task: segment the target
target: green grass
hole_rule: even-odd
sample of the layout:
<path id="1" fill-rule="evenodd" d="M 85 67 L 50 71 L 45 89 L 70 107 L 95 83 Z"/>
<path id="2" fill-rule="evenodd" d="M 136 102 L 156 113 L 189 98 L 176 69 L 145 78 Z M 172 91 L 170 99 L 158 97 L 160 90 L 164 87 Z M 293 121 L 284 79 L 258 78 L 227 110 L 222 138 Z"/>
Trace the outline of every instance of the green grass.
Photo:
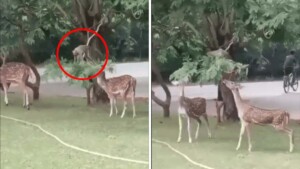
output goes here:
<path id="1" fill-rule="evenodd" d="M 4 106 L 2 96 L 1 99 L 1 114 L 12 117 L 32 122 L 40 125 L 45 129 L 56 135 L 66 142 L 73 145 L 93 151 L 121 157 L 139 160 L 148 161 L 148 103 L 140 101 L 136 104 L 137 116 L 134 120 L 132 117 L 131 104 L 129 104 L 125 117 L 121 120 L 120 115 L 109 118 L 109 105 L 101 105 L 93 107 L 86 107 L 86 99 L 67 97 L 53 97 L 41 98 L 40 101 L 33 102 L 30 112 L 22 108 L 22 99 L 14 94 L 9 95 L 10 104 L 8 107 Z M 36 128 L 5 119 L 1 119 L 1 169 L 84 169 L 94 169 L 98 168 L 113 169 L 147 169 L 147 165 L 119 161 L 87 154 L 65 147 Z M 119 111 L 123 108 L 119 106 Z"/>
<path id="2" fill-rule="evenodd" d="M 153 113 L 152 120 L 152 137 L 169 143 L 175 148 L 187 155 L 193 160 L 195 161 L 217 169 L 270 169 L 298 169 L 300 164 L 300 125 L 293 122 L 291 122 L 290 127 L 295 131 L 295 149 L 293 153 L 288 153 L 289 144 L 287 135 L 276 131 L 272 127 L 252 126 L 252 140 L 253 148 L 251 153 L 248 153 L 247 148 L 248 144 L 246 134 L 244 137 L 241 148 L 238 152 L 235 149 L 238 139 L 239 131 L 240 127 L 239 123 L 227 123 L 216 128 L 216 118 L 210 118 L 213 138 L 209 140 L 204 124 L 200 128 L 199 138 L 191 144 L 188 143 L 188 139 L 185 119 L 183 125 L 183 135 L 181 143 L 177 143 L 178 129 L 178 120 L 175 116 L 168 119 L 163 119 L 161 114 L 157 113 Z M 152 145 L 152 163 L 153 169 L 166 169 L 164 168 L 181 169 L 186 168 L 193 169 L 199 168 L 190 163 L 185 159 L 174 152 L 167 147 L 154 142 Z M 194 121 L 193 124 L 192 137 L 194 135 L 196 124 Z"/>

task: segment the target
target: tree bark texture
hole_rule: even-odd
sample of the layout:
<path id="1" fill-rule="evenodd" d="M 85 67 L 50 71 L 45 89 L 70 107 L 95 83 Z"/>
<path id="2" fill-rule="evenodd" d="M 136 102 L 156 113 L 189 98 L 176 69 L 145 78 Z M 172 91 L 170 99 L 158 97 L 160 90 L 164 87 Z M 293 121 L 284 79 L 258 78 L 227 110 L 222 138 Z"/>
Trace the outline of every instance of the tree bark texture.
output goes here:
<path id="1" fill-rule="evenodd" d="M 161 75 L 161 74 L 156 62 L 155 63 L 155 58 L 153 58 L 151 64 L 152 62 L 151 69 L 152 67 L 152 72 L 155 76 L 157 81 L 161 86 L 166 94 L 166 99 L 164 100 L 162 100 L 155 96 L 155 94 L 153 90 L 152 92 L 152 97 L 153 101 L 159 105 L 163 108 L 164 117 L 170 117 L 170 110 L 171 98 L 171 94 Z"/>

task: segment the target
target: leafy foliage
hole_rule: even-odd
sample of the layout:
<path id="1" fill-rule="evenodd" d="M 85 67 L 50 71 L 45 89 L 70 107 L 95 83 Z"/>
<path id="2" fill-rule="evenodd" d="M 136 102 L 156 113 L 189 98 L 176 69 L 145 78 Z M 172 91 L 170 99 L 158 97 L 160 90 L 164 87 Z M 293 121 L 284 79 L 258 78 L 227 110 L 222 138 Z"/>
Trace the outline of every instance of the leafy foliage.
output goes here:
<path id="1" fill-rule="evenodd" d="M 0 32 L 1 44 L 2 44 L 0 48 L 2 54 L 8 55 L 9 51 L 14 50 L 19 46 L 20 37 L 21 39 L 23 35 L 25 43 L 31 46 L 38 40 L 43 40 L 49 36 L 47 33 L 48 31 L 55 32 L 50 36 L 59 35 L 69 30 L 72 25 L 70 21 L 64 19 L 64 18 L 56 9 L 55 4 L 58 1 L 40 0 L 2 0 L 0 5 L 1 15 L 0 24 L 1 28 Z"/>
<path id="2" fill-rule="evenodd" d="M 17 50 L 19 46 L 21 30 L 24 31 L 24 40 L 33 57 L 40 62 L 49 59 L 51 54 L 54 53 L 55 46 L 63 34 L 76 27 L 80 27 L 80 18 L 77 18 L 74 9 L 75 0 L 68 0 L 64 1 L 54 0 L 2 0 L 0 6 L 1 13 L 0 24 L 1 28 L 0 33 L 1 45 L 0 49 L 2 54 L 8 55 L 9 51 Z M 102 13 L 109 14 L 110 19 L 109 24 L 105 26 L 105 33 L 102 34 L 109 44 L 111 57 L 120 60 L 127 57 L 130 55 L 147 58 L 148 38 L 148 0 L 138 0 L 127 2 L 128 1 L 112 0 L 108 1 L 97 0 L 102 6 L 100 12 L 97 17 L 102 15 Z M 68 37 L 64 42 L 65 48 L 71 51 L 74 47 L 73 41 L 82 41 L 82 38 L 73 39 Z M 85 1 L 79 0 L 83 3 L 87 3 L 89 6 L 92 1 Z M 63 50 L 62 54 L 70 58 Z M 39 48 L 45 48 L 44 52 Z M 45 59 L 40 59 L 41 55 Z M 73 43 L 69 43 L 71 39 Z"/>
<path id="3" fill-rule="evenodd" d="M 230 39 L 236 39 L 229 51 L 231 57 L 234 61 L 243 60 L 250 64 L 251 58 L 241 59 L 242 56 L 261 57 L 265 42 L 271 44 L 283 43 L 288 47 L 293 47 L 295 50 L 300 48 L 299 43 L 300 36 L 299 32 L 300 26 L 300 15 L 296 15 L 300 12 L 300 1 L 294 0 L 281 1 L 277 0 L 231 0 L 227 1 L 203 0 L 167 0 L 165 1 L 153 1 L 153 23 L 152 27 L 153 31 L 153 43 L 159 47 L 157 52 L 156 59 L 163 65 L 177 57 L 178 62 L 183 63 L 174 74 L 170 77 L 171 79 L 178 78 L 185 76 L 191 76 L 194 81 L 217 81 L 220 77 L 222 71 L 226 71 L 232 67 L 227 65 L 232 62 L 221 58 L 208 58 L 207 52 L 221 48 L 224 49 L 229 45 Z M 243 55 L 236 52 L 243 50 Z M 244 54 L 252 51 L 252 54 Z"/>
<path id="4" fill-rule="evenodd" d="M 77 77 L 87 77 L 92 75 L 98 72 L 104 62 L 99 63 L 95 64 L 91 64 L 86 62 L 72 62 L 68 61 L 65 59 L 61 59 L 61 63 L 64 69 L 70 74 Z M 46 80 L 54 79 L 58 79 L 62 80 L 63 78 L 67 78 L 67 80 L 68 84 L 73 85 L 77 85 L 86 88 L 90 85 L 90 81 L 81 81 L 72 79 L 66 76 L 59 68 L 56 61 L 54 56 L 53 55 L 53 59 L 51 59 L 45 67 L 46 69 L 42 78 Z M 113 71 L 113 65 L 111 61 L 109 61 L 107 65 L 106 70 L 111 71 Z"/>
<path id="5" fill-rule="evenodd" d="M 177 80 L 175 81 L 180 81 L 183 79 L 188 78 L 190 81 L 203 83 L 208 82 L 214 82 L 216 85 L 220 79 L 221 79 L 224 72 L 228 72 L 232 71 L 236 66 L 237 70 L 240 75 L 238 78 L 243 79 L 247 76 L 247 72 L 246 65 L 241 64 L 225 58 L 226 57 L 212 56 L 204 56 L 200 57 L 198 61 L 194 61 L 188 60 L 184 62 L 183 61 L 183 66 L 172 74 L 170 76 L 170 81 Z"/>

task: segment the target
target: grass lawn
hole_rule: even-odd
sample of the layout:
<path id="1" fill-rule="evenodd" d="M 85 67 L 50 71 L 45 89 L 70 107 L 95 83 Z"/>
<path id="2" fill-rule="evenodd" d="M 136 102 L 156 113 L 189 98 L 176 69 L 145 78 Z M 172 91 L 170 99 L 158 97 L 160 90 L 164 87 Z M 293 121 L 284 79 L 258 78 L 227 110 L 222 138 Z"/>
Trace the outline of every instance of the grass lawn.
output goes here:
<path id="1" fill-rule="evenodd" d="M 293 153 L 288 153 L 289 144 L 287 135 L 276 131 L 271 127 L 252 126 L 252 141 L 253 147 L 251 153 L 248 153 L 247 148 L 248 146 L 246 134 L 245 133 L 241 148 L 238 152 L 235 150 L 238 140 L 239 131 L 240 127 L 239 123 L 227 123 L 216 128 L 216 118 L 210 118 L 211 128 L 213 138 L 209 140 L 204 123 L 200 128 L 199 138 L 191 144 L 188 143 L 188 139 L 185 120 L 183 124 L 183 135 L 181 143 L 177 143 L 178 129 L 178 121 L 177 116 L 173 116 L 169 119 L 163 119 L 162 114 L 157 113 L 153 113 L 152 120 L 152 137 L 159 140 L 167 142 L 172 146 L 188 156 L 193 160 L 197 162 L 211 167 L 217 169 L 300 169 L 300 125 L 293 122 L 291 122 L 290 127 L 294 130 L 295 136 L 295 148 Z M 157 143 L 152 143 L 152 163 L 153 169 L 164 169 L 168 168 L 177 169 L 189 169 L 200 168 L 188 162 L 188 161 L 165 146 Z M 192 135 L 193 137 L 196 130 L 196 124 L 193 120 L 192 126 L 193 128 Z"/>
<path id="2" fill-rule="evenodd" d="M 137 160 L 148 161 L 148 103 L 144 101 L 137 102 L 136 107 L 137 116 L 133 120 L 132 113 L 131 104 L 128 104 L 128 108 L 125 117 L 121 120 L 120 115 L 109 118 L 109 105 L 102 105 L 91 107 L 86 107 L 86 100 L 82 98 L 62 97 L 41 97 L 40 101 L 33 102 L 30 112 L 22 107 L 22 101 L 20 96 L 16 94 L 10 94 L 9 97 L 10 104 L 7 108 L 3 103 L 3 95 L 1 98 L 1 114 L 38 124 L 67 143 L 92 151 L 120 157 L 133 159 Z M 138 164 L 94 156 L 65 147 L 54 139 L 48 136 L 36 128 L 18 123 L 13 121 L 1 118 L 1 169 L 101 169 L 147 169 L 148 165 L 142 164 Z M 119 112 L 123 109 L 119 106 Z"/>

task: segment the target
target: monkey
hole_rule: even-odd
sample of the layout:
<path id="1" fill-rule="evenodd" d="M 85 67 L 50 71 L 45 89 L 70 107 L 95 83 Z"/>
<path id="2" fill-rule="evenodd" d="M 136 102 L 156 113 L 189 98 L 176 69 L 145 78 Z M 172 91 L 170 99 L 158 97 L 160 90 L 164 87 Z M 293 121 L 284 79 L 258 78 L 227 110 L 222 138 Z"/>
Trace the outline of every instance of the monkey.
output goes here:
<path id="1" fill-rule="evenodd" d="M 78 46 L 72 51 L 74 58 L 75 61 L 80 61 L 88 59 L 85 57 L 90 57 L 90 47 L 86 45 L 80 45 Z"/>

